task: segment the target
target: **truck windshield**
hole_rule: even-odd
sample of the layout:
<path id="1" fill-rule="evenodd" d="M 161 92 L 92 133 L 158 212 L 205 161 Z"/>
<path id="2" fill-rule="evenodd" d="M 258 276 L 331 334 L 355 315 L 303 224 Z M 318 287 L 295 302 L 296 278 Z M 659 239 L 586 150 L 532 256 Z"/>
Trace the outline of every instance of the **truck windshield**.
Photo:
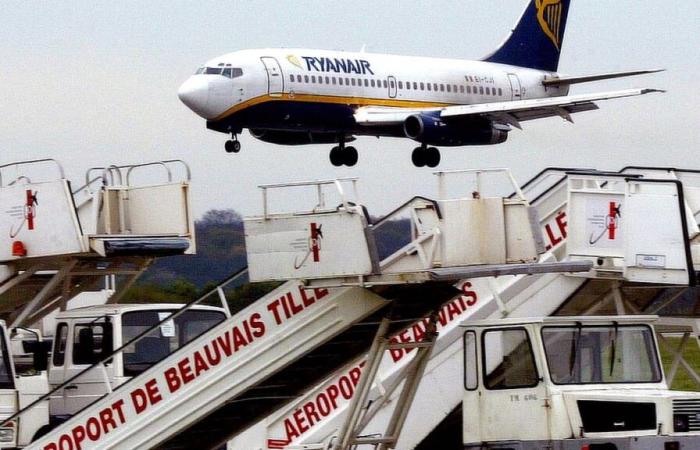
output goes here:
<path id="1" fill-rule="evenodd" d="M 5 338 L 4 331 L 1 327 L 0 329 L 0 389 L 13 389 L 14 385 L 12 375 L 10 356 L 8 352 Z"/>
<path id="2" fill-rule="evenodd" d="M 651 328 L 645 325 L 612 325 L 610 326 L 561 326 L 543 327 L 542 334 L 550 375 L 554 384 L 644 383 L 661 382 L 661 373 L 653 338 Z"/>
<path id="3" fill-rule="evenodd" d="M 199 336 L 225 319 L 224 313 L 219 311 L 191 309 L 176 317 L 173 321 L 167 321 L 157 329 L 125 349 L 123 353 L 124 376 L 136 376 L 181 347 Z M 142 332 L 158 323 L 176 311 L 175 309 L 136 311 L 124 313 L 122 317 L 122 342 L 126 343 Z"/>

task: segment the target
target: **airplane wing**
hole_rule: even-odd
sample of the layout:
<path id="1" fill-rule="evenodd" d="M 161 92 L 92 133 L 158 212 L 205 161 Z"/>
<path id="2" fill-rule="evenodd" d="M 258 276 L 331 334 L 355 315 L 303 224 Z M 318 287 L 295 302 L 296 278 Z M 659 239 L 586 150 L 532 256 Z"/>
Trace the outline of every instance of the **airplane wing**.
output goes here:
<path id="1" fill-rule="evenodd" d="M 568 121 L 572 121 L 571 114 L 579 112 L 599 109 L 594 102 L 612 99 L 642 95 L 654 92 L 665 92 L 657 89 L 630 89 L 600 93 L 512 101 L 426 108 L 412 108 L 378 107 L 370 106 L 358 108 L 354 115 L 356 122 L 361 125 L 371 126 L 396 125 L 403 123 L 408 116 L 421 113 L 438 114 L 441 118 L 477 116 L 487 117 L 494 121 L 510 125 L 520 129 L 520 122 L 524 121 L 557 116 L 561 117 Z"/>

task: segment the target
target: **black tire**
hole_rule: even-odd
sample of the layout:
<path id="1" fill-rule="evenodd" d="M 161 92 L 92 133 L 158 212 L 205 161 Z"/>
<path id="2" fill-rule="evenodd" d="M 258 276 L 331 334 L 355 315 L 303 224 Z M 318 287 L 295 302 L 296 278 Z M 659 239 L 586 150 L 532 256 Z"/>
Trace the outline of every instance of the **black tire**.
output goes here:
<path id="1" fill-rule="evenodd" d="M 441 155 L 438 149 L 434 147 L 429 147 L 427 151 L 426 165 L 431 168 L 434 168 L 438 166 L 441 160 Z"/>
<path id="2" fill-rule="evenodd" d="M 417 167 L 425 167 L 427 160 L 427 151 L 420 147 L 416 147 L 412 153 L 412 160 L 413 164 Z"/>
<path id="3" fill-rule="evenodd" d="M 228 153 L 236 153 L 239 149 L 240 151 L 240 145 L 237 141 L 229 140 L 225 142 L 225 151 Z M 238 144 L 238 150 L 234 149 L 236 148 L 235 144 Z"/>
<path id="4" fill-rule="evenodd" d="M 333 166 L 339 167 L 343 165 L 343 153 L 340 148 L 336 146 L 331 149 L 329 156 L 330 161 Z"/>
<path id="5" fill-rule="evenodd" d="M 234 141 L 233 142 L 233 151 L 234 153 L 238 153 L 241 149 L 241 145 L 240 141 L 236 140 Z"/>
<path id="6" fill-rule="evenodd" d="M 351 167 L 355 165 L 358 161 L 358 153 L 355 147 L 350 146 L 345 149 L 343 153 L 344 162 L 346 166 Z"/>

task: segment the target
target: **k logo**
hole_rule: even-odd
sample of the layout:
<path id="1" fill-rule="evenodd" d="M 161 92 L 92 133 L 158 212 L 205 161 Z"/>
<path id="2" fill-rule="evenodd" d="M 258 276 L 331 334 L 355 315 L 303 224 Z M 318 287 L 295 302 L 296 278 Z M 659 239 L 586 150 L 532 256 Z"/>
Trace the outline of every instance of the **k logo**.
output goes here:
<path id="1" fill-rule="evenodd" d="M 560 50 L 561 36 L 561 21 L 563 9 L 562 0 L 536 0 L 535 5 L 537 9 L 537 19 L 544 33 L 553 43 L 558 50 Z"/>

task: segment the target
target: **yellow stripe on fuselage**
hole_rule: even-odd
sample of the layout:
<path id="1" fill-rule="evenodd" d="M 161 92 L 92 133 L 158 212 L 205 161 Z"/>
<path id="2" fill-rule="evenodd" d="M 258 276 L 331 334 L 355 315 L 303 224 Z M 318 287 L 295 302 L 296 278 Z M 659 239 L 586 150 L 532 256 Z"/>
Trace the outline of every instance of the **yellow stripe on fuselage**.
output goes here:
<path id="1" fill-rule="evenodd" d="M 231 115 L 242 110 L 255 105 L 271 101 L 282 101 L 321 103 L 344 104 L 350 106 L 375 106 L 394 107 L 413 108 L 440 107 L 452 105 L 449 103 L 445 103 L 421 101 L 379 98 L 372 98 L 305 94 L 293 94 L 286 93 L 278 95 L 271 95 L 267 94 L 252 98 L 230 108 L 212 120 L 217 121 L 222 120 Z"/>

